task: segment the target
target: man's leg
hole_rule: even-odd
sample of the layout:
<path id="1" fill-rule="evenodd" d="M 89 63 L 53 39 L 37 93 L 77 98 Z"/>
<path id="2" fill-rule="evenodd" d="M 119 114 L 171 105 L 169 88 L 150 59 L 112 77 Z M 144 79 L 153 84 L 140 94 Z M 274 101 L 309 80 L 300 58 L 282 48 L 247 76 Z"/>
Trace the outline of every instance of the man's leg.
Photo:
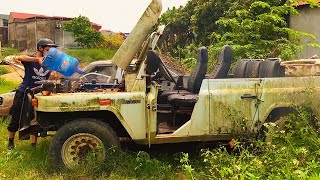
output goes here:
<path id="1" fill-rule="evenodd" d="M 36 146 L 37 142 L 37 138 L 38 138 L 37 134 L 32 134 L 30 135 L 31 139 L 31 144 L 34 148 Z"/>
<path id="2" fill-rule="evenodd" d="M 13 149 L 14 147 L 14 140 L 15 134 L 19 127 L 19 122 L 21 111 L 22 104 L 22 100 L 24 95 L 24 93 L 19 91 L 16 91 L 15 98 L 14 96 L 13 104 L 10 110 L 10 114 L 12 115 L 11 121 L 7 128 L 8 132 L 8 149 Z"/>
<path id="3" fill-rule="evenodd" d="M 12 132 L 8 131 L 8 149 L 14 149 L 14 142 L 15 132 Z"/>

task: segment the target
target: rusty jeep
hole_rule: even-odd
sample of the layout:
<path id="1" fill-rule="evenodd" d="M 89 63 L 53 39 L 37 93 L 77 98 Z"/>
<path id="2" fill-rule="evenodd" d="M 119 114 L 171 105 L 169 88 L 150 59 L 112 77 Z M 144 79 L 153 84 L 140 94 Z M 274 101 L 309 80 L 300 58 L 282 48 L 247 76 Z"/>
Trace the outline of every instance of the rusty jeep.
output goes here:
<path id="1" fill-rule="evenodd" d="M 319 101 L 315 101 L 320 95 L 320 77 L 315 76 L 307 77 L 281 77 L 275 70 L 279 69 L 280 64 L 273 60 L 262 61 L 258 76 L 249 78 L 236 78 L 242 74 L 246 76 L 250 75 L 257 65 L 257 62 L 249 61 L 241 65 L 242 69 L 248 69 L 244 72 L 237 72 L 234 78 L 227 77 L 225 70 L 211 72 L 212 76 L 207 76 L 208 51 L 204 46 L 198 49 L 196 66 L 190 76 L 174 76 L 163 62 L 156 50 L 156 45 L 165 27 L 161 26 L 155 31 L 149 34 L 150 30 L 156 23 L 162 9 L 161 0 L 153 0 L 150 4 L 130 34 L 113 57 L 112 62 L 124 71 L 122 80 L 88 84 L 82 86 L 77 83 L 59 83 L 69 86 L 60 92 L 58 84 L 51 86 L 52 82 L 43 82 L 42 91 L 49 91 L 53 93 L 38 93 L 28 99 L 33 106 L 37 123 L 36 127 L 30 125 L 30 119 L 25 119 L 20 123 L 25 127 L 21 133 L 37 132 L 43 134 L 50 131 L 55 132 L 51 142 L 49 153 L 52 160 L 55 164 L 72 167 L 80 163 L 89 152 L 95 152 L 96 160 L 107 160 L 107 150 L 114 148 L 119 148 L 122 140 L 129 140 L 138 144 L 150 146 L 157 144 L 205 141 L 227 142 L 244 134 L 258 135 L 265 122 L 275 122 L 289 110 L 297 106 L 308 106 L 316 117 L 320 116 Z M 223 46 L 219 58 L 231 62 L 232 56 L 232 50 L 230 46 Z"/>

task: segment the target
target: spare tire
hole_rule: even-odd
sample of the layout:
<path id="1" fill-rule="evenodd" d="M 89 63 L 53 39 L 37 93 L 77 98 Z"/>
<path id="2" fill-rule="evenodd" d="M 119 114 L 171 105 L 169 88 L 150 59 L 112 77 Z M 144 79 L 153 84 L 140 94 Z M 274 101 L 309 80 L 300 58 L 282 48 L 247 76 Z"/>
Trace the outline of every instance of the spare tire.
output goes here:
<path id="1" fill-rule="evenodd" d="M 247 64 L 247 66 L 245 72 L 245 78 L 255 78 L 259 77 L 259 75 L 260 63 L 264 61 L 249 61 Z"/>
<path id="2" fill-rule="evenodd" d="M 218 79 L 227 78 L 228 73 L 232 62 L 233 54 L 232 48 L 228 45 L 224 45 L 226 46 L 223 46 L 220 53 L 218 57 L 218 63 L 217 65 L 211 73 L 210 72 L 209 78 L 212 79 Z"/>
<path id="3" fill-rule="evenodd" d="M 267 60 L 260 63 L 259 76 L 259 77 L 263 78 L 268 77 L 279 77 L 280 75 L 280 62 L 278 61 Z"/>
<path id="4" fill-rule="evenodd" d="M 234 76 L 232 77 L 237 78 L 244 78 L 245 76 L 245 72 L 248 60 L 241 60 L 237 62 L 235 67 L 234 70 Z"/>

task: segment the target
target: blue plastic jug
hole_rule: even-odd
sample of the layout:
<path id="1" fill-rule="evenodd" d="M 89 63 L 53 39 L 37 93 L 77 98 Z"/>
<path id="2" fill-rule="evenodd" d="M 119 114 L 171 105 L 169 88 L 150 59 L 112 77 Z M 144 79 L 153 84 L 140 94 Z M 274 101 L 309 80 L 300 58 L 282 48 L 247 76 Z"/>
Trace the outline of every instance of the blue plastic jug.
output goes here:
<path id="1" fill-rule="evenodd" d="M 59 50 L 55 48 L 50 48 L 43 61 L 43 65 L 51 70 L 57 71 L 58 72 L 67 77 L 69 77 L 73 75 L 75 73 L 83 74 L 83 72 L 82 70 L 78 68 L 79 63 L 77 59 L 66 54 Z"/>

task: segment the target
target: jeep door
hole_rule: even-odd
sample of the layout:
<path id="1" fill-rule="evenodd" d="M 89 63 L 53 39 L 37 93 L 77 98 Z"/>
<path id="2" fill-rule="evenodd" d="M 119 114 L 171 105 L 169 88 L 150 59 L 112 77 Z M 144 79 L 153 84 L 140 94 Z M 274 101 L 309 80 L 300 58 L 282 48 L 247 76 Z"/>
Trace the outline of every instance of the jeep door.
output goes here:
<path id="1" fill-rule="evenodd" d="M 209 130 L 210 134 L 238 134 L 252 132 L 254 123 L 259 120 L 259 109 L 262 86 L 263 79 L 255 79 L 251 78 L 249 79 L 210 79 L 208 83 L 209 93 L 209 104 L 210 108 L 209 113 Z"/>

